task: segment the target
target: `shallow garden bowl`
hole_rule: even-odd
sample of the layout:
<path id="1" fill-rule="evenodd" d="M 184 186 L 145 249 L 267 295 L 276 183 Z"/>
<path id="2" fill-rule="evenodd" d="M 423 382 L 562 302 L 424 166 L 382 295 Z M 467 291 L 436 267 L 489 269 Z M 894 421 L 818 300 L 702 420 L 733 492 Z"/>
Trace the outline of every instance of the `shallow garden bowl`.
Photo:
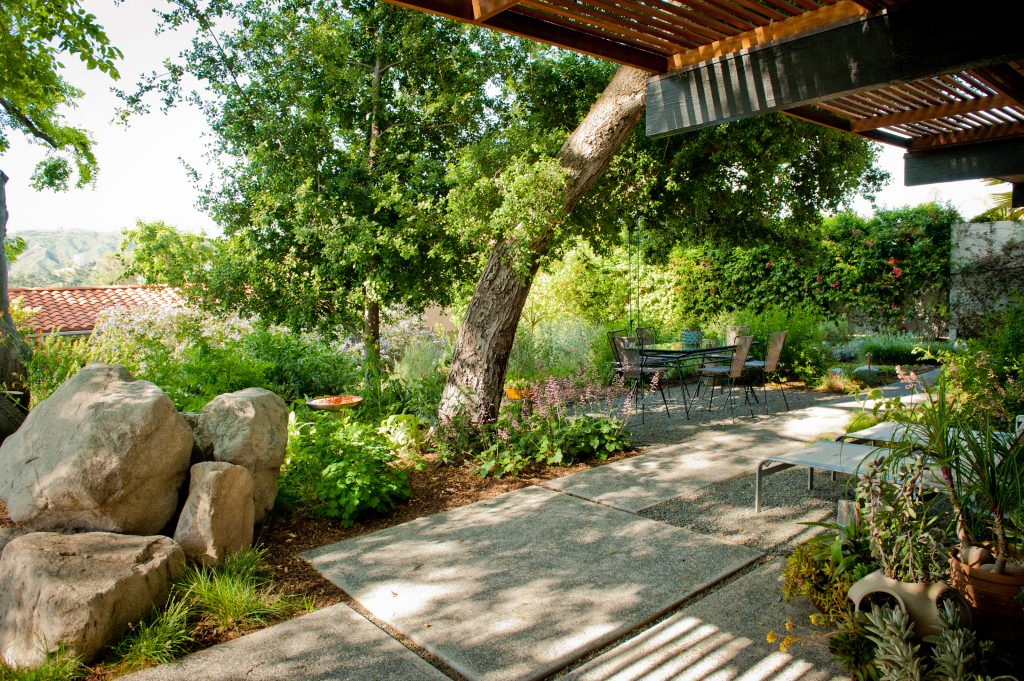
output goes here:
<path id="1" fill-rule="evenodd" d="M 306 403 L 311 409 L 332 412 L 339 412 L 357 407 L 363 400 L 361 396 L 345 395 L 340 396 L 326 396 L 308 400 Z"/>

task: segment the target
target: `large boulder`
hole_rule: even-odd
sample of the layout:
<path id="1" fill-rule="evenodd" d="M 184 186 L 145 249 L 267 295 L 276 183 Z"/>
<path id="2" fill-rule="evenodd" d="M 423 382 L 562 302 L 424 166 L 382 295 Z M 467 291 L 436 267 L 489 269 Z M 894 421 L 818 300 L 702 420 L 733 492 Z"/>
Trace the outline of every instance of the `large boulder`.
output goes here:
<path id="1" fill-rule="evenodd" d="M 90 660 L 104 647 L 123 635 L 129 624 L 140 621 L 167 598 L 172 580 L 179 578 L 184 567 L 184 554 L 173 540 L 160 536 L 144 537 L 95 532 L 82 534 L 33 533 L 16 538 L 8 544 L 0 558 L 0 658 L 11 667 L 31 667 L 39 664 L 61 644 L 68 653 Z"/>
<path id="2" fill-rule="evenodd" d="M 210 459 L 243 466 L 252 472 L 254 479 L 255 522 L 261 522 L 273 507 L 277 492 L 277 484 L 286 449 L 288 433 L 288 409 L 282 398 L 267 390 L 256 387 L 218 396 L 206 405 L 194 429 L 196 445 Z"/>
<path id="3" fill-rule="evenodd" d="M 3 551 L 7 544 L 8 544 L 16 538 L 25 534 L 26 534 L 26 531 L 16 528 L 0 527 L 0 556 L 2 556 Z"/>
<path id="4" fill-rule="evenodd" d="M 225 462 L 209 462 L 192 465 L 188 497 L 178 520 L 174 538 L 182 548 L 186 556 L 205 565 L 214 565 L 235 553 L 252 545 L 254 523 L 253 476 L 247 468 Z"/>
<path id="5" fill-rule="evenodd" d="M 86 366 L 34 409 L 20 429 L 0 446 L 0 494 L 12 519 L 31 530 L 97 530 L 139 534 L 156 534 L 171 520 L 177 506 L 178 490 L 185 480 L 192 444 L 191 431 L 166 394 L 151 382 L 134 379 L 124 367 L 95 363 Z"/>

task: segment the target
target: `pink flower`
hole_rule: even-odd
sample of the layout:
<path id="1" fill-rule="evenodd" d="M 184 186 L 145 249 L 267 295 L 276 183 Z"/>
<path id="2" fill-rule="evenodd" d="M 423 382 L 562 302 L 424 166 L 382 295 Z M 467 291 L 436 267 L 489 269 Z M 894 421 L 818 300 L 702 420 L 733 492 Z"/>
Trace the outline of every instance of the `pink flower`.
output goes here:
<path id="1" fill-rule="evenodd" d="M 873 240 L 869 238 L 865 240 L 865 245 L 869 247 L 873 245 Z"/>
<path id="2" fill-rule="evenodd" d="M 900 268 L 896 267 L 894 267 L 892 271 L 892 275 L 896 278 L 897 278 L 901 277 L 903 272 Z"/>
<path id="3" fill-rule="evenodd" d="M 818 275 L 814 278 L 817 282 L 821 282 L 823 280 L 823 276 L 822 275 Z"/>
<path id="4" fill-rule="evenodd" d="M 831 286 L 832 286 L 833 289 L 835 289 L 839 287 L 839 283 L 838 281 L 834 281 Z"/>

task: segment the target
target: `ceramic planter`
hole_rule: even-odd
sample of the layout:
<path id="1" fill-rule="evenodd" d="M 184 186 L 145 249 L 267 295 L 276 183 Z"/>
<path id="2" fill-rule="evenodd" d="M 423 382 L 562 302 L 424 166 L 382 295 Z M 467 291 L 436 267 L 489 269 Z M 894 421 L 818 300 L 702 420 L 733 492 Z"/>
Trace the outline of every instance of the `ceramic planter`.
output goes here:
<path id="1" fill-rule="evenodd" d="M 878 570 L 866 576 L 851 586 L 848 596 L 858 611 L 864 598 L 871 594 L 880 593 L 890 596 L 896 600 L 899 606 L 911 619 L 915 624 L 915 635 L 918 639 L 939 633 L 939 615 L 942 598 L 952 595 L 961 606 L 962 622 L 969 626 L 971 622 L 971 613 L 957 593 L 950 585 L 942 581 L 919 583 L 901 582 L 886 576 L 882 571 Z"/>
<path id="2" fill-rule="evenodd" d="M 684 350 L 695 349 L 700 348 L 703 340 L 703 331 L 699 330 L 684 330 L 682 333 L 682 344 Z"/>
<path id="3" fill-rule="evenodd" d="M 1015 599 L 1024 587 L 1024 575 L 1002 575 L 982 569 L 981 565 L 970 565 L 959 561 L 958 554 L 955 550 L 950 557 L 951 574 L 950 581 L 970 607 L 979 631 L 984 638 L 996 641 L 1024 641 L 1024 605 Z"/>

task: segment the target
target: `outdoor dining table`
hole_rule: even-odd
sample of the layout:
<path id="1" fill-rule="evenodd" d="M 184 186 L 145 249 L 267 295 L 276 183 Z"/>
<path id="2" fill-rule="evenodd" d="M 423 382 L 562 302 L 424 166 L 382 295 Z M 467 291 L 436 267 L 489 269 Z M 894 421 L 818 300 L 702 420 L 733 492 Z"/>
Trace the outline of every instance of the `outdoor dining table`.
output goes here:
<path id="1" fill-rule="evenodd" d="M 711 347 L 683 350 L 652 348 L 641 348 L 639 354 L 645 364 L 650 360 L 654 363 L 671 366 L 682 374 L 683 369 L 703 365 L 708 358 L 731 357 L 737 345 L 724 345 Z M 689 418 L 689 397 L 685 383 L 680 380 L 680 385 L 683 392 L 683 401 L 685 413 Z"/>

